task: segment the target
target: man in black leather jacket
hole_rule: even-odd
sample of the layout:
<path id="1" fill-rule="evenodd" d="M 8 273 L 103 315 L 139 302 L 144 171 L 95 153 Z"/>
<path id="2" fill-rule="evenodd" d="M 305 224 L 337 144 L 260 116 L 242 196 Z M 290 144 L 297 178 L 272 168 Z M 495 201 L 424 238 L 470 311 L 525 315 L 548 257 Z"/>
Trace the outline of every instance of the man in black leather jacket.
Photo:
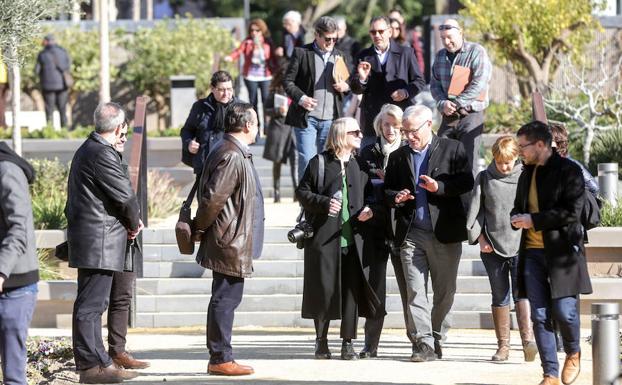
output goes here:
<path id="1" fill-rule="evenodd" d="M 125 114 L 121 106 L 115 103 L 99 104 L 94 114 L 95 130 L 76 152 L 72 161 L 68 183 L 68 198 L 65 210 L 68 225 L 67 233 L 70 267 L 78 268 L 78 289 L 73 311 L 73 348 L 76 367 L 82 383 L 117 383 L 137 375 L 117 367 L 104 348 L 101 332 L 101 317 L 108 305 L 114 272 L 124 271 L 127 239 L 134 239 L 143 228 L 139 215 L 139 205 L 128 178 L 123 170 L 119 154 L 114 147 L 120 137 L 125 121 Z"/>

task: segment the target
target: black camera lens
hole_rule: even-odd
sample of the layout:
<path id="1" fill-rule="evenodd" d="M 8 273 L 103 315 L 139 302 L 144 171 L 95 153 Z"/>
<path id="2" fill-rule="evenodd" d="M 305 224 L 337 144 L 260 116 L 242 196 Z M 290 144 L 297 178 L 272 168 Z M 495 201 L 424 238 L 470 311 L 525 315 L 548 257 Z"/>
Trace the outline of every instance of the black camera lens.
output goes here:
<path id="1" fill-rule="evenodd" d="M 304 235 L 304 232 L 297 227 L 288 232 L 287 235 L 288 240 L 292 243 L 296 243 L 303 239 Z"/>

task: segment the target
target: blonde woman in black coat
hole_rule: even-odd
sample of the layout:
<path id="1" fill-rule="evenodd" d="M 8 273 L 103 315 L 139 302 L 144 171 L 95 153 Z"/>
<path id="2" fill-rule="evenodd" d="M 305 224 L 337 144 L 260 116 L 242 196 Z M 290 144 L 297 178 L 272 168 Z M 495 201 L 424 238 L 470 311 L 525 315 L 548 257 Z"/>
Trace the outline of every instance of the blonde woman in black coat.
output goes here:
<path id="1" fill-rule="evenodd" d="M 315 358 L 320 359 L 331 358 L 327 338 L 330 320 L 341 319 L 340 335 L 342 339 L 341 359 L 352 360 L 358 358 L 352 347 L 352 340 L 356 338 L 358 316 L 371 317 L 384 312 L 379 300 L 370 286 L 361 262 L 363 243 L 361 232 L 365 222 L 373 217 L 372 209 L 364 205 L 364 189 L 368 180 L 367 175 L 361 171 L 352 153 L 361 145 L 361 131 L 354 118 L 341 118 L 334 121 L 329 131 L 325 151 L 312 158 L 296 191 L 297 196 L 305 211 L 307 219 L 314 227 L 314 236 L 304 242 L 304 277 L 302 317 L 314 319 L 316 334 Z M 324 181 L 319 181 L 319 157 L 323 157 L 324 171 Z M 338 191 L 343 195 L 342 200 L 333 198 Z"/>

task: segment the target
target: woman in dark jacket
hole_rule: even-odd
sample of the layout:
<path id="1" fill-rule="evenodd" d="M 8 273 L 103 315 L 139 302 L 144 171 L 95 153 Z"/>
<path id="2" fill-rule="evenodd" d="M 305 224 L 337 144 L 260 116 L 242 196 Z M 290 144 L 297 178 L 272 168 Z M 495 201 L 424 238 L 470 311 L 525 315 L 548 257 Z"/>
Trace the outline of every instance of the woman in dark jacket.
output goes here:
<path id="1" fill-rule="evenodd" d="M 304 242 L 304 277 L 302 317 L 315 319 L 316 341 L 315 358 L 326 359 L 331 357 L 327 340 L 328 329 L 330 320 L 341 319 L 342 359 L 349 360 L 358 358 L 352 347 L 352 339 L 356 338 L 358 316 L 374 317 L 379 313 L 384 314 L 384 310 L 368 282 L 361 262 L 363 243 L 361 229 L 366 221 L 373 217 L 372 210 L 364 205 L 364 189 L 368 179 L 366 174 L 360 170 L 358 163 L 352 157 L 353 151 L 360 147 L 361 130 L 353 118 L 341 118 L 334 121 L 329 131 L 325 151 L 311 159 L 296 193 L 305 211 L 307 220 L 313 225 L 315 235 Z M 323 181 L 319 181 L 320 158 L 324 164 Z"/>
<path id="2" fill-rule="evenodd" d="M 280 187 L 281 165 L 286 163 L 289 160 L 293 185 L 294 189 L 296 188 L 298 179 L 297 174 L 297 155 L 295 139 L 292 127 L 285 123 L 285 118 L 291 99 L 288 98 L 283 87 L 282 81 L 287 65 L 287 61 L 284 57 L 279 59 L 279 68 L 275 73 L 270 88 L 270 94 L 265 104 L 265 110 L 267 115 L 271 116 L 270 123 L 266 131 L 266 141 L 264 149 L 263 158 L 273 161 L 273 171 L 274 203 L 280 202 Z M 279 98 L 283 104 L 275 107 L 275 97 Z"/>
<path id="3" fill-rule="evenodd" d="M 226 108 L 237 99 L 233 96 L 233 85 L 231 75 L 225 71 L 217 71 L 212 76 L 210 83 L 212 91 L 208 97 L 201 99 L 194 103 L 187 119 L 181 130 L 182 148 L 182 162 L 187 165 L 193 168 L 197 178 L 200 177 L 203 167 L 204 162 L 215 143 L 222 139 L 224 132 L 224 117 Z"/>
<path id="4" fill-rule="evenodd" d="M 366 202 L 373 206 L 374 220 L 369 222 L 364 234 L 363 265 L 369 268 L 369 283 L 385 308 L 386 299 L 386 274 L 387 262 L 390 254 L 401 298 L 402 306 L 404 311 L 406 304 L 406 285 L 399 253 L 399 248 L 394 247 L 393 242 L 394 237 L 390 209 L 384 206 L 384 172 L 390 153 L 403 145 L 400 131 L 403 111 L 397 105 L 385 104 L 375 119 L 373 124 L 377 137 L 376 143 L 370 145 L 362 149 L 358 158 L 361 169 L 368 174 L 373 187 L 366 195 Z M 384 314 L 380 314 L 374 318 L 367 318 L 365 324 L 365 346 L 359 354 L 360 358 L 371 358 L 377 356 L 377 350 L 384 321 Z M 403 313 L 407 324 L 406 312 Z"/>

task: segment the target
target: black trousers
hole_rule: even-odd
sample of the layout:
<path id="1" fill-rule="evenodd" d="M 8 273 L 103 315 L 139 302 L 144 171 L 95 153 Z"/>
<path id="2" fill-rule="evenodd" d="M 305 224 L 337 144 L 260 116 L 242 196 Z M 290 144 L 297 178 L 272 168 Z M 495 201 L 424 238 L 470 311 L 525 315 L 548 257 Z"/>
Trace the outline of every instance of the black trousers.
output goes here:
<path id="1" fill-rule="evenodd" d="M 52 121 L 53 112 L 55 108 L 58 109 L 60 117 L 60 123 L 62 127 L 67 127 L 67 119 L 66 108 L 68 100 L 69 90 L 53 91 L 47 91 L 43 90 L 43 95 L 45 106 L 46 121 L 47 121 L 49 125 Z"/>
<path id="2" fill-rule="evenodd" d="M 459 120 L 455 126 L 448 126 L 448 120 L 444 116 L 442 122 L 438 130 L 438 136 L 459 140 L 463 144 L 474 178 L 478 172 L 478 167 L 477 162 L 479 158 L 481 140 L 484 124 L 484 120 L 483 111 L 478 112 L 473 112 Z"/>
<path id="3" fill-rule="evenodd" d="M 231 342 L 232 330 L 234 318 L 234 312 L 242 300 L 244 284 L 244 278 L 229 276 L 213 271 L 212 276 L 213 276 L 211 296 L 207 316 L 207 346 L 210 356 L 209 364 L 218 364 L 233 361 L 233 356 Z"/>
<path id="4" fill-rule="evenodd" d="M 358 305 L 360 297 L 363 291 L 363 281 L 361 269 L 354 244 L 350 247 L 346 248 L 342 248 L 341 265 L 341 289 L 342 309 L 341 314 L 340 337 L 343 339 L 357 339 L 358 310 Z M 328 332 L 330 320 L 320 320 L 314 320 L 317 338 L 326 338 Z"/>
<path id="5" fill-rule="evenodd" d="M 77 294 L 73 309 L 72 322 L 72 337 L 74 357 L 77 370 L 85 370 L 97 366 L 107 367 L 113 363 L 104 346 L 101 332 L 102 326 L 102 315 L 108 306 L 113 277 L 113 271 L 94 269 L 78 269 L 78 282 Z"/>
<path id="6" fill-rule="evenodd" d="M 109 355 L 114 356 L 125 352 L 126 338 L 128 327 L 132 294 L 136 276 L 134 272 L 114 272 L 112 281 L 107 318 Z"/>

